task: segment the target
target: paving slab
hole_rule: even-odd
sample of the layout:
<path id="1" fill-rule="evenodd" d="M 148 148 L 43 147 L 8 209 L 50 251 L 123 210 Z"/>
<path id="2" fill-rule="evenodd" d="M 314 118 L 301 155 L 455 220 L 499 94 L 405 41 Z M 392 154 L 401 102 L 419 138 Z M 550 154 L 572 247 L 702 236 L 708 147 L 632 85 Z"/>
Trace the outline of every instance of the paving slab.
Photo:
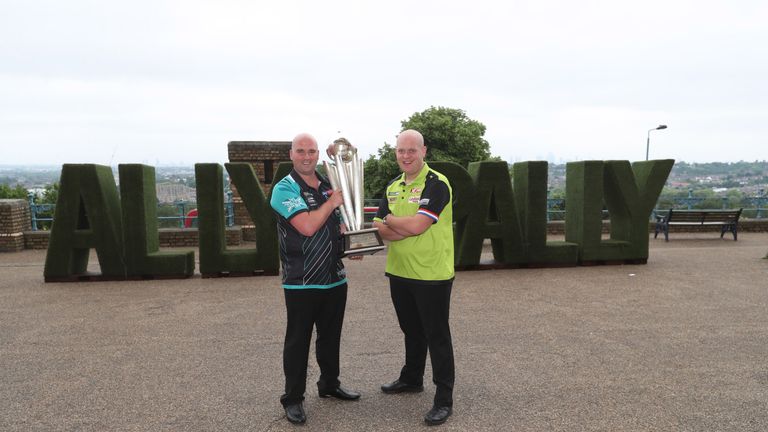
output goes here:
<path id="1" fill-rule="evenodd" d="M 281 352 L 285 321 L 284 301 L 279 277 L 262 277 L 121 282 L 43 283 L 44 250 L 0 254 L 0 431 L 296 431 L 410 431 L 415 430 L 480 431 L 768 431 L 768 259 L 768 234 L 742 233 L 737 243 L 712 233 L 677 234 L 668 242 L 652 239 L 648 264 L 459 272 L 454 287 L 451 316 L 456 359 L 455 413 L 444 426 L 424 427 L 422 417 L 430 407 L 434 389 L 428 366 L 424 394 L 384 395 L 378 386 L 395 378 L 402 364 L 403 345 L 383 272 L 384 254 L 347 263 L 350 285 L 342 343 L 341 380 L 346 387 L 363 392 L 361 401 L 347 402 L 317 398 L 315 384 L 319 373 L 314 359 L 310 359 L 307 400 L 308 425 L 299 427 L 288 424 L 277 399 L 282 391 Z"/>

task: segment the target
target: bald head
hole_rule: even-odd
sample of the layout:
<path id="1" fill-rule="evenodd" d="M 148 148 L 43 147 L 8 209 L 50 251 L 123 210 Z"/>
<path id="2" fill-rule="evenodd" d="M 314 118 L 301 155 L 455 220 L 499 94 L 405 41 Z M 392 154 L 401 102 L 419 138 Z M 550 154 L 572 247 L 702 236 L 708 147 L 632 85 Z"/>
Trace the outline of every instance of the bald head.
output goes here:
<path id="1" fill-rule="evenodd" d="M 417 131 L 412 129 L 408 129 L 400 133 L 397 138 L 397 144 L 404 143 L 414 144 L 419 147 L 424 147 L 424 139 L 421 133 Z"/>
<path id="2" fill-rule="evenodd" d="M 297 147 L 297 145 L 304 144 L 315 145 L 313 146 L 317 147 L 317 142 L 315 138 L 311 134 L 305 133 L 301 133 L 295 136 L 292 142 L 292 150 L 295 150 Z"/>

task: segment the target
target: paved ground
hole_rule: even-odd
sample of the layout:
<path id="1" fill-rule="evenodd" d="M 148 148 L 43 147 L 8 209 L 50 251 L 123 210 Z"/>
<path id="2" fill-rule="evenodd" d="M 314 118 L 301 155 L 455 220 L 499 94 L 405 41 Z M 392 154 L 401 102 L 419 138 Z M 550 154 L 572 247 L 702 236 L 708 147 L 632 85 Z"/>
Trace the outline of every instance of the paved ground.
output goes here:
<path id="1" fill-rule="evenodd" d="M 704 234 L 675 234 L 670 243 L 652 239 L 648 265 L 467 272 L 456 276 L 452 314 L 457 370 L 454 417 L 437 430 L 538 431 L 768 431 L 768 260 L 761 259 L 768 250 L 768 234 L 742 234 L 738 242 Z M 0 430 L 154 431 L 291 430 L 277 401 L 282 388 L 281 347 L 285 316 L 281 289 L 277 277 L 165 281 L 44 284 L 42 278 L 44 251 L 0 254 Z M 421 420 L 431 403 L 433 386 L 420 395 L 384 396 L 377 386 L 396 377 L 402 360 L 402 343 L 389 297 L 382 255 L 347 264 L 351 281 L 342 347 L 342 383 L 364 393 L 361 401 L 349 403 L 317 398 L 315 388 L 318 370 L 312 359 L 306 406 L 309 418 L 304 430 L 341 431 L 426 429 Z"/>

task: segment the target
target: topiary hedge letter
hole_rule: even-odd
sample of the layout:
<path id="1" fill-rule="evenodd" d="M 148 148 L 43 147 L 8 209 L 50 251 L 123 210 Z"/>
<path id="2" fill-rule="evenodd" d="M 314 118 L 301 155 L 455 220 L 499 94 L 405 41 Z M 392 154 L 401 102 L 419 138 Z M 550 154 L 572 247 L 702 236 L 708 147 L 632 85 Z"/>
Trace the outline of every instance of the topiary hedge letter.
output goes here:
<path id="1" fill-rule="evenodd" d="M 68 281 L 89 278 L 86 272 L 91 248 L 96 250 L 101 270 L 101 279 L 124 279 L 126 275 L 125 259 L 123 254 L 121 208 L 119 196 L 110 167 L 91 164 L 64 164 L 61 173 L 59 195 L 55 209 L 54 220 L 49 241 L 44 272 L 45 281 Z"/>
<path id="2" fill-rule="evenodd" d="M 120 164 L 119 169 L 120 187 L 124 225 L 123 236 L 123 242 L 125 250 L 126 272 L 128 277 L 151 278 L 156 276 L 163 277 L 175 277 L 180 278 L 193 276 L 195 267 L 194 252 L 159 252 L 159 244 L 155 174 L 154 167 L 138 164 Z"/>

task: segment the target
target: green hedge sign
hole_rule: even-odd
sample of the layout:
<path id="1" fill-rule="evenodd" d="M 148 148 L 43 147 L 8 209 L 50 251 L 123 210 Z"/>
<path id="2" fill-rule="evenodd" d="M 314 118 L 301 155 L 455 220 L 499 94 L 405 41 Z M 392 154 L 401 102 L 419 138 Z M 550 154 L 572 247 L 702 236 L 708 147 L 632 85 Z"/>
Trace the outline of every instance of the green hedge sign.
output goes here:
<path id="1" fill-rule="evenodd" d="M 482 264 L 500 267 L 559 266 L 617 262 L 644 263 L 648 256 L 648 219 L 674 163 L 674 159 L 631 163 L 627 161 L 584 161 L 568 163 L 566 169 L 566 200 L 565 241 L 547 241 L 547 163 L 539 161 L 515 163 L 511 179 L 506 162 L 478 162 L 469 164 L 468 170 L 451 162 L 430 162 L 430 166 L 446 175 L 451 183 L 454 196 L 455 265 L 458 270 L 478 268 L 485 239 L 491 240 L 494 262 Z M 172 278 L 190 277 L 195 272 L 194 252 L 159 252 L 158 245 L 154 167 L 129 163 L 119 166 L 120 193 L 109 167 L 90 164 L 65 164 L 62 169 L 59 198 L 57 202 L 44 273 L 45 281 Z M 228 274 L 253 275 L 278 273 L 279 259 L 274 215 L 253 168 L 247 163 L 229 163 L 225 167 L 255 225 L 256 249 L 227 249 L 225 239 L 223 170 L 220 164 L 196 164 L 200 271 L 203 275 Z M 99 276 L 90 275 L 87 270 L 90 250 L 95 249 L 101 271 Z M 602 212 L 604 205 L 608 210 L 611 223 L 610 238 L 602 239 Z M 282 163 L 275 174 L 277 180 L 290 171 L 290 164 Z"/>

